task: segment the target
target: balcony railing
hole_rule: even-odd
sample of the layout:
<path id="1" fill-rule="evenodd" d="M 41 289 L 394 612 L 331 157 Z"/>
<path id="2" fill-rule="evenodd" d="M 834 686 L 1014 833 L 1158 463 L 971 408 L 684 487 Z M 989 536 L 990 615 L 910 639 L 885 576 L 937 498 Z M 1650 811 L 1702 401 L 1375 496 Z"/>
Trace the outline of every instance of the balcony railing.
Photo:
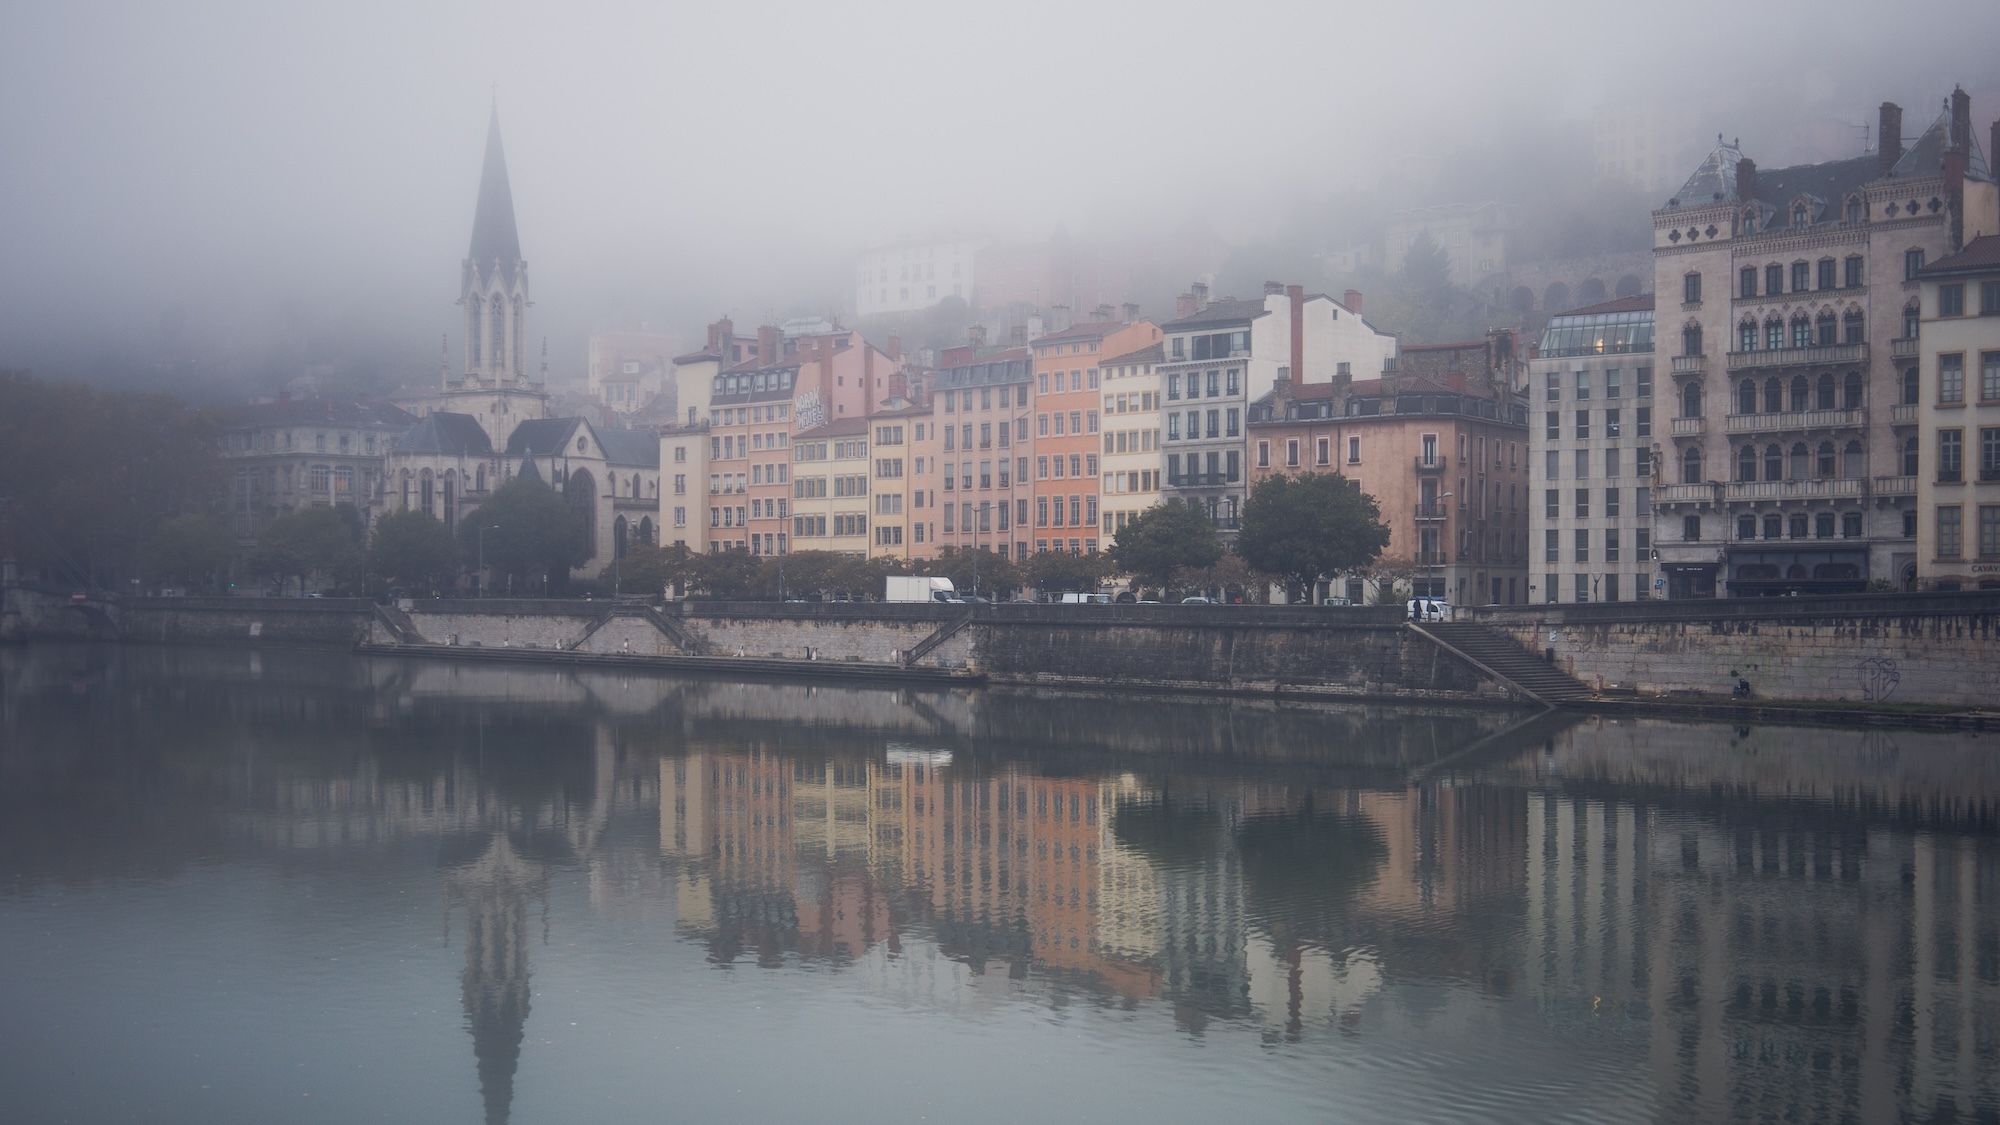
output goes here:
<path id="1" fill-rule="evenodd" d="M 1892 424 L 1903 425 L 1915 424 L 1918 419 L 1918 404 L 1897 403 L 1891 407 L 1891 416 Z"/>
<path id="2" fill-rule="evenodd" d="M 1415 506 L 1415 520 L 1426 521 L 1443 520 L 1447 518 L 1448 510 L 1447 505 L 1443 503 L 1420 503 Z"/>
<path id="3" fill-rule="evenodd" d="M 1727 368 L 1731 372 L 1761 368 L 1815 365 L 1829 365 L 1866 364 L 1868 359 L 1868 345 L 1863 343 L 1727 353 Z"/>
<path id="4" fill-rule="evenodd" d="M 1221 515 L 1211 516 L 1211 521 L 1214 528 L 1219 531 L 1234 531 L 1240 529 L 1240 517 Z"/>
<path id="5" fill-rule="evenodd" d="M 1170 474 L 1166 480 L 1170 487 L 1194 488 L 1203 487 L 1218 487 L 1231 483 L 1225 473 L 1185 473 L 1175 476 Z"/>
<path id="6" fill-rule="evenodd" d="M 1428 457 L 1419 455 L 1414 458 L 1416 471 L 1421 473 L 1436 472 L 1444 472 L 1448 467 L 1448 457 L 1444 455 L 1436 455 Z"/>
<path id="7" fill-rule="evenodd" d="M 1672 437 L 1690 437 L 1702 435 L 1704 427 L 1704 419 L 1700 417 L 1686 417 L 1672 419 Z"/>
<path id="8" fill-rule="evenodd" d="M 1672 374 L 1676 376 L 1698 376 L 1702 374 L 1706 357 L 1705 355 L 1685 355 L 1672 357 L 1671 364 Z"/>
<path id="9" fill-rule="evenodd" d="M 1726 485 L 1725 497 L 1728 501 L 1789 500 L 1859 498 L 1866 494 L 1866 482 L 1860 478 L 1829 478 L 1816 480 L 1744 481 L 1730 482 Z"/>
<path id="10" fill-rule="evenodd" d="M 1878 476 L 1873 479 L 1873 490 L 1875 495 L 1887 497 L 1900 496 L 1914 496 L 1917 491 L 1917 479 L 1913 474 L 1903 476 Z"/>
<path id="11" fill-rule="evenodd" d="M 1658 487 L 1655 498 L 1656 502 L 1666 504 L 1680 503 L 1713 502 L 1716 496 L 1717 485 L 1709 483 L 1696 483 L 1694 484 L 1669 484 Z"/>
<path id="12" fill-rule="evenodd" d="M 1918 338 L 1910 338 L 1899 338 L 1891 340 L 1891 359 L 1900 360 L 1918 359 L 1920 348 L 1920 342 Z"/>
<path id="13" fill-rule="evenodd" d="M 1837 429 L 1860 428 L 1866 424 L 1865 410 L 1820 410 L 1749 414 L 1731 414 L 1726 417 L 1726 432 L 1730 434 L 1761 433 L 1815 429 Z"/>

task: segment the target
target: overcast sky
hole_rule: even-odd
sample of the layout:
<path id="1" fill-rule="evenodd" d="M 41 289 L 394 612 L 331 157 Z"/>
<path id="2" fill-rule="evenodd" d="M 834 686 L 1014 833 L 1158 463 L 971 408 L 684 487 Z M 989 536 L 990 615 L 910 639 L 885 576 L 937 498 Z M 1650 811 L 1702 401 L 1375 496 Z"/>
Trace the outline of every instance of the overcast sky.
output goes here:
<path id="1" fill-rule="evenodd" d="M 368 336 L 390 365 L 434 364 L 437 334 L 452 329 L 489 101 L 497 93 L 525 256 L 531 261 L 540 324 L 571 370 L 581 367 L 581 336 L 599 323 L 645 319 L 685 331 L 723 310 L 751 320 L 839 289 L 847 255 L 862 247 L 951 231 L 1042 238 L 1059 222 L 1074 234 L 1141 238 L 1199 217 L 1229 237 L 1251 237 L 1281 206 L 1336 190 L 1410 183 L 1438 153 L 1529 121 L 1583 119 L 1608 99 L 1754 92 L 1865 122 L 1884 97 L 1903 101 L 1919 125 L 1956 80 L 1979 95 L 1980 135 L 1996 105 L 2000 5 L 1988 0 L 1798 7 L 1689 0 L 1669 10 L 1570 0 L 1512 8 L 1464 2 L 1332 3 L 687 4 L 683 3 L 67 3 L 10 4 L 0 23 L 0 364 L 76 376 L 200 339 L 208 353 L 247 363 L 272 333 Z M 1754 155 L 1755 129 L 1723 121 L 1708 128 L 1740 134 Z"/>

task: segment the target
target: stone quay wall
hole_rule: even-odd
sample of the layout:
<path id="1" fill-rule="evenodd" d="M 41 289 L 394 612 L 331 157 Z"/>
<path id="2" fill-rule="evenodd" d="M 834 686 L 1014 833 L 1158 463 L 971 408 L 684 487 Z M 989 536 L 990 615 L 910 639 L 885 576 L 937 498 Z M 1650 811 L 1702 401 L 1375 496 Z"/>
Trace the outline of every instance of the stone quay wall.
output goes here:
<path id="1" fill-rule="evenodd" d="M 2000 597 L 1988 592 L 1632 602 L 1483 608 L 1460 614 L 1511 635 L 1530 652 L 1554 659 L 1558 667 L 1591 685 L 1662 696 L 1693 694 L 1728 696 L 1738 677 L 1748 681 L 1755 699 L 1853 703 L 1993 706 L 2000 698 Z"/>

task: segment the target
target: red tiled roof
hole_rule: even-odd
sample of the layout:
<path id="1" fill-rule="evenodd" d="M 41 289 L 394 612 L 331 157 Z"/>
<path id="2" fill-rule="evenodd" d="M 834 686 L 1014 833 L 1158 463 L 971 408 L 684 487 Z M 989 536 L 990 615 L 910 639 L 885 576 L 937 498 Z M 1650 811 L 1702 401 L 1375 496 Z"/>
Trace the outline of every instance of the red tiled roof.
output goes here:
<path id="1" fill-rule="evenodd" d="M 2000 236 L 1986 235 L 1976 238 L 1965 246 L 1959 253 L 1943 258 L 1923 268 L 1920 272 L 1924 276 L 1968 270 L 1988 269 L 2000 266 Z"/>

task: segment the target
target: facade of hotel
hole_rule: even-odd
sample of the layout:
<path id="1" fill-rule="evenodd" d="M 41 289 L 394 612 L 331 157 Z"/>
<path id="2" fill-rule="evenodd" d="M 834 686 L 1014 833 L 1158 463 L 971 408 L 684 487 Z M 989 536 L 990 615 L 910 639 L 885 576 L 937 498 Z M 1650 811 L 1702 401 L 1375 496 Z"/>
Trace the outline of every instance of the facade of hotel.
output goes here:
<path id="1" fill-rule="evenodd" d="M 1668 432 L 1656 435 L 1653 540 L 1668 597 L 1855 591 L 1875 581 L 1908 585 L 1917 577 L 1919 423 L 1917 290 L 1922 266 L 1958 251 L 1970 237 L 1994 231 L 2000 196 L 1971 129 L 1969 100 L 1961 91 L 1907 150 L 1902 146 L 1901 109 L 1882 105 L 1879 153 L 1842 161 L 1762 171 L 1733 144 L 1720 144 L 1654 218 L 1655 292 L 1668 313 L 1660 314 L 1670 344 L 1673 416 Z M 1566 475 L 1543 482 L 1548 489 L 1576 486 Z"/>
<path id="2" fill-rule="evenodd" d="M 1658 575 L 1652 556 L 1652 452 L 1655 442 L 1654 299 L 1648 295 L 1614 300 L 1551 318 L 1528 365 L 1528 464 L 1535 467 L 1535 491 L 1528 499 L 1533 600 L 1543 602 L 1633 601 L 1654 596 Z"/>
<path id="3" fill-rule="evenodd" d="M 2000 588 L 2000 236 L 1986 235 L 1970 240 L 1961 252 L 1930 264 L 1921 271 L 1917 412 L 1922 451 L 1917 464 L 1917 579 L 1920 589 L 1948 590 Z"/>

